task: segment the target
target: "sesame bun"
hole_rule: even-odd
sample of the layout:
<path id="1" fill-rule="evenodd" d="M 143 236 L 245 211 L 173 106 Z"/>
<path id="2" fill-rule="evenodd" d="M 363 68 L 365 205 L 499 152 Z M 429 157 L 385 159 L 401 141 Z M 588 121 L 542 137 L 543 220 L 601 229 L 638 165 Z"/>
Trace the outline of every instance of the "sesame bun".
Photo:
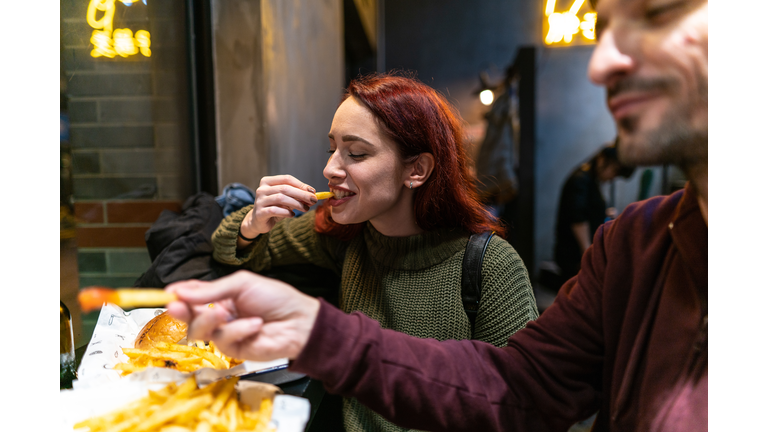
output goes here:
<path id="1" fill-rule="evenodd" d="M 152 348 L 158 342 L 177 343 L 186 337 L 187 324 L 170 316 L 167 312 L 163 313 L 150 320 L 138 334 L 134 346 L 135 348 L 144 349 Z"/>

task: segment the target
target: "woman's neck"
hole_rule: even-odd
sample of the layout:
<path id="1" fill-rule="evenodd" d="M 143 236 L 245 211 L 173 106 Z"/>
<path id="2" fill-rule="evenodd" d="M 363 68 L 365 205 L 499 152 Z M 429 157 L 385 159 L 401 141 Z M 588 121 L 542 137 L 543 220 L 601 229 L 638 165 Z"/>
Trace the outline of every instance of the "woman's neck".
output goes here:
<path id="1" fill-rule="evenodd" d="M 406 190 L 404 193 L 411 196 L 405 196 L 392 208 L 385 213 L 371 219 L 370 222 L 377 231 L 383 235 L 390 237 L 406 237 L 420 234 L 425 231 L 418 226 L 414 212 L 414 191 Z"/>

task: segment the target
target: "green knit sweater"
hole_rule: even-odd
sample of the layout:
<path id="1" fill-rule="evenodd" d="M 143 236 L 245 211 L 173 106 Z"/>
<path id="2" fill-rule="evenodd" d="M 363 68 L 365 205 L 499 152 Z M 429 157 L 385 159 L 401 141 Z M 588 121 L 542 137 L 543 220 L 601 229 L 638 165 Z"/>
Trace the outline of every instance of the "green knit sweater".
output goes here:
<path id="1" fill-rule="evenodd" d="M 339 306 L 346 313 L 359 311 L 380 322 L 383 327 L 423 338 L 467 340 L 472 337 L 469 321 L 464 310 L 460 293 L 462 262 L 469 234 L 459 229 L 440 229 L 409 237 L 396 238 L 381 235 L 369 222 L 360 235 L 347 242 L 314 232 L 314 210 L 295 218 L 280 220 L 269 233 L 261 235 L 248 248 L 236 249 L 238 229 L 243 219 L 252 206 L 247 206 L 224 219 L 212 237 L 215 259 L 223 263 L 243 266 L 258 272 L 282 265 L 309 263 L 334 270 L 341 278 Z M 482 287 L 474 338 L 500 347 L 505 346 L 508 337 L 539 316 L 526 268 L 516 251 L 505 240 L 494 235 L 486 251 L 481 271 Z M 346 431 L 404 431 L 353 399 L 345 399 L 343 408 Z"/>

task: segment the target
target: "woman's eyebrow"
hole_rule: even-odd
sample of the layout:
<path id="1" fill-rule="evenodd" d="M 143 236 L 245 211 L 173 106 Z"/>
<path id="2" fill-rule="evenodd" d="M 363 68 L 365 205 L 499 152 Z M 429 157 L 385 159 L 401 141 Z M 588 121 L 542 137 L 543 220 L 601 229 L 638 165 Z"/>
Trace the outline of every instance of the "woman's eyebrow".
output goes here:
<path id="1" fill-rule="evenodd" d="M 345 135 L 341 137 L 342 141 L 346 142 L 351 141 L 357 141 L 373 146 L 373 144 L 361 137 L 353 135 Z M 332 133 L 328 134 L 329 139 L 334 140 L 335 138 Z"/>

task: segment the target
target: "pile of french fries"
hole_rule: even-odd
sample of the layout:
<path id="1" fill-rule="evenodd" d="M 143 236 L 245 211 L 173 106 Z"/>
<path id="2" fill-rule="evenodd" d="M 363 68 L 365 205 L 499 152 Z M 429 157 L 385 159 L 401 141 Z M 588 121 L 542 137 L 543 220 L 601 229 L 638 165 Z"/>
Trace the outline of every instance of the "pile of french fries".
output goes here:
<path id="1" fill-rule="evenodd" d="M 122 348 L 123 353 L 128 357 L 128 361 L 119 363 L 114 368 L 124 375 L 143 370 L 149 367 L 162 367 L 174 369 L 183 372 L 192 372 L 207 367 L 217 369 L 228 369 L 243 362 L 240 360 L 234 359 L 224 354 L 211 342 L 196 341 L 186 345 L 158 342 L 151 349 Z"/>
<path id="2" fill-rule="evenodd" d="M 87 428 L 89 432 L 200 432 L 239 431 L 274 432 L 273 428 L 269 427 L 273 406 L 271 398 L 263 398 L 257 411 L 239 401 L 235 388 L 238 378 L 234 377 L 218 381 L 199 389 L 194 375 L 180 385 L 172 383 L 158 391 L 149 391 L 148 396 L 133 402 L 119 409 L 103 415 L 87 419 L 74 425 L 75 430 Z"/>

